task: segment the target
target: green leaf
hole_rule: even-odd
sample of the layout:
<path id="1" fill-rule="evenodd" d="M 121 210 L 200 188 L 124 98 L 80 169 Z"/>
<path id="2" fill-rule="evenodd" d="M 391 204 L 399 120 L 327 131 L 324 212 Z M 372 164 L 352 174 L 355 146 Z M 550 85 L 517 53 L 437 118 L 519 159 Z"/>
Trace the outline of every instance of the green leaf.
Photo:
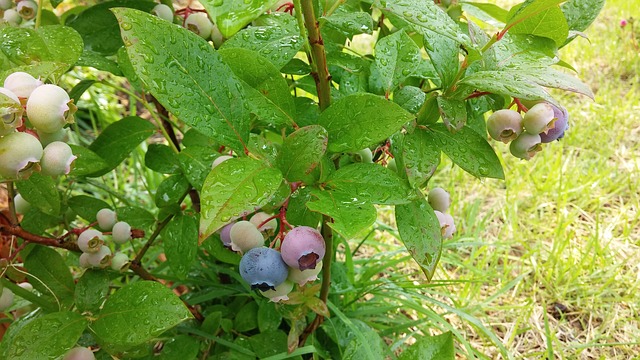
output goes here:
<path id="1" fill-rule="evenodd" d="M 184 174 L 176 174 L 168 177 L 160 183 L 155 194 L 155 200 L 156 206 L 160 208 L 178 204 L 190 187 L 190 183 Z"/>
<path id="2" fill-rule="evenodd" d="M 201 195 L 201 214 L 199 238 L 201 242 L 217 230 L 233 219 L 249 213 L 265 205 L 277 190 L 282 180 L 282 175 L 279 170 L 269 167 L 263 162 L 249 158 L 233 158 L 222 163 L 210 172 L 205 181 Z"/>
<path id="3" fill-rule="evenodd" d="M 283 176 L 290 182 L 305 180 L 309 179 L 312 172 L 319 164 L 327 148 L 328 136 L 327 132 L 322 126 L 316 125 L 311 125 L 299 129 L 292 133 L 285 139 L 277 158 L 276 163 L 282 172 Z"/>
<path id="4" fill-rule="evenodd" d="M 558 5 L 549 7 L 526 18 L 519 22 L 515 23 L 511 19 L 510 23 L 514 24 L 509 31 L 513 34 L 529 34 L 549 38 L 555 41 L 555 43 L 559 46 L 563 44 L 567 38 L 569 31 L 569 27 L 565 17 Z M 537 1 L 541 2 L 545 1 Z"/>
<path id="5" fill-rule="evenodd" d="M 159 355 L 148 357 L 152 360 L 172 360 L 195 359 L 198 357 L 200 346 L 200 342 L 193 337 L 186 335 L 176 335 L 178 336 L 173 336 L 164 342 L 162 349 Z"/>
<path id="6" fill-rule="evenodd" d="M 167 261 L 174 274 L 181 279 L 185 278 L 192 264 L 196 257 L 198 248 L 198 223 L 196 218 L 188 215 L 178 214 L 169 222 L 162 232 L 163 243 Z"/>
<path id="7" fill-rule="evenodd" d="M 322 218 L 321 214 L 310 210 L 306 205 L 309 201 L 313 200 L 312 196 L 311 187 L 304 187 L 297 190 L 291 195 L 287 209 L 287 220 L 291 225 L 308 226 L 313 228 L 317 227 Z"/>
<path id="8" fill-rule="evenodd" d="M 550 96 L 548 92 L 535 82 L 535 80 L 517 71 L 501 70 L 495 71 L 479 71 L 463 78 L 457 85 L 464 86 L 471 91 L 475 90 L 488 92 L 517 98 L 527 100 L 537 100 L 542 99 L 557 104 L 557 102 Z"/>
<path id="9" fill-rule="evenodd" d="M 451 332 L 447 332 L 440 335 L 434 336 L 426 336 L 418 337 L 415 343 L 410 346 L 400 354 L 397 360 L 412 360 L 416 359 L 427 360 L 452 360 L 456 359 L 453 338 Z"/>
<path id="10" fill-rule="evenodd" d="M 465 102 L 463 100 L 451 99 L 446 98 L 439 96 L 441 97 L 437 97 L 438 109 L 443 121 L 449 130 L 454 131 L 460 130 L 465 124 L 467 119 L 467 114 Z"/>
<path id="11" fill-rule="evenodd" d="M 86 80 L 82 80 L 74 86 L 68 94 L 69 94 L 70 98 L 74 100 L 74 104 L 75 102 L 77 104 L 80 98 L 85 91 L 95 83 L 98 81 L 94 80 L 88 79 Z"/>
<path id="12" fill-rule="evenodd" d="M 200 191 L 205 180 L 210 171 L 213 162 L 218 155 L 209 147 L 201 146 L 191 146 L 182 150 L 178 155 L 178 160 L 184 174 L 195 189 Z"/>
<path id="13" fill-rule="evenodd" d="M 425 49 L 441 81 L 441 86 L 443 89 L 447 89 L 454 84 L 453 83 L 459 70 L 459 47 L 458 42 L 447 37 L 443 37 L 436 33 L 428 31 L 424 31 L 422 28 L 418 28 L 421 32 L 424 38 L 424 43 Z"/>
<path id="14" fill-rule="evenodd" d="M 105 303 L 98 317 L 93 324 L 92 328 L 103 347 L 113 353 L 127 350 L 143 344 L 185 320 L 191 318 L 191 314 L 182 301 L 169 289 L 162 284 L 151 281 L 139 281 L 123 287 L 110 296 Z"/>
<path id="15" fill-rule="evenodd" d="M 75 290 L 75 304 L 80 312 L 90 312 L 94 314 L 97 314 L 101 306 L 106 299 L 109 292 L 110 279 L 107 272 L 101 270 L 87 269 L 77 282 Z"/>
<path id="16" fill-rule="evenodd" d="M 411 86 L 404 86 L 394 92 L 393 101 L 412 114 L 416 114 L 425 101 L 426 99 L 426 95 L 423 90 L 417 87 Z"/>
<path id="17" fill-rule="evenodd" d="M 111 124 L 106 128 L 102 132 L 88 148 L 100 157 L 107 163 L 108 167 L 90 175 L 91 176 L 100 176 L 115 168 L 143 141 L 155 132 L 155 126 L 148 121 L 136 116 L 129 116 Z"/>
<path id="18" fill-rule="evenodd" d="M 88 8 L 65 24 L 75 29 L 82 37 L 86 49 L 105 55 L 114 55 L 123 46 L 123 42 L 121 38 L 117 19 L 109 9 L 116 7 L 124 7 L 137 9 L 148 12 L 157 4 L 151 1 L 135 0 L 114 0 L 95 5 Z"/>
<path id="19" fill-rule="evenodd" d="M 258 305 L 255 301 L 251 301 L 245 305 L 235 314 L 234 323 L 234 330 L 240 332 L 244 332 L 252 330 L 258 328 L 258 323 L 257 319 L 258 315 Z"/>
<path id="20" fill-rule="evenodd" d="M 485 54 L 483 58 L 484 70 L 506 70 L 527 69 L 533 67 L 546 67 L 557 63 L 556 55 L 557 49 L 555 42 L 553 40 L 532 35 L 513 34 L 507 33 L 503 38 L 492 46 Z"/>
<path id="21" fill-rule="evenodd" d="M 505 29 L 510 29 L 515 25 L 523 22 L 540 14 L 542 14 L 549 9 L 556 7 L 565 0 L 526 0 L 524 3 L 516 5 L 510 10 L 509 19 L 505 25 Z"/>
<path id="22" fill-rule="evenodd" d="M 41 211 L 34 207 L 31 207 L 24 216 L 21 221 L 20 224 L 22 228 L 34 234 L 43 235 L 47 229 L 51 228 L 60 224 L 63 220 L 58 216 L 52 216 L 45 213 Z"/>
<path id="23" fill-rule="evenodd" d="M 430 129 L 434 132 L 425 131 L 425 133 L 431 140 L 439 145 L 444 153 L 457 165 L 470 174 L 479 178 L 486 177 L 500 179 L 504 179 L 504 173 L 500 162 L 491 145 L 487 142 L 486 138 L 467 126 L 454 134 L 450 133 L 442 124 L 436 124 Z"/>
<path id="24" fill-rule="evenodd" d="M 10 65 L 0 67 L 0 74 L 0 78 L 4 79 L 9 75 L 15 72 L 20 71 L 28 73 L 35 77 L 43 81 L 47 80 L 57 84 L 59 79 L 69 68 L 68 64 L 46 61 L 43 62 L 33 63 L 29 65 L 15 66 L 8 68 Z M 0 65 L 2 60 L 2 53 L 0 53 Z"/>
<path id="25" fill-rule="evenodd" d="M 229 65 L 233 71 L 245 84 L 247 99 L 253 113 L 265 124 L 272 127 L 280 128 L 294 125 L 295 107 L 288 84 L 279 71 L 269 60 L 252 50 L 236 48 L 225 48 L 218 52 L 225 63 Z"/>
<path id="26" fill-rule="evenodd" d="M 372 34 L 373 30 L 373 21 L 371 16 L 369 13 L 362 11 L 351 11 L 345 10 L 341 11 L 342 7 L 327 17 L 321 17 L 319 20 L 322 25 L 321 26 L 327 25 L 335 29 L 347 37 L 351 37 L 358 34 Z"/>
<path id="27" fill-rule="evenodd" d="M 369 77 L 370 87 L 378 92 L 389 94 L 395 90 L 397 86 L 401 84 L 408 78 L 419 74 L 421 69 L 421 64 L 428 64 L 422 58 L 420 50 L 413 40 L 406 34 L 403 29 L 379 40 L 375 46 L 375 61 L 371 68 L 372 75 Z M 381 89 L 376 88 L 381 85 Z"/>
<path id="28" fill-rule="evenodd" d="M 30 282 L 36 290 L 48 297 L 54 297 L 58 302 L 61 308 L 69 308 L 73 302 L 75 285 L 73 278 L 68 267 L 59 253 L 51 248 L 43 246 L 36 245 L 29 253 L 24 262 L 25 267 L 29 273 Z"/>
<path id="29" fill-rule="evenodd" d="M 355 163 L 341 168 L 331 175 L 326 182 L 325 188 L 334 193 L 340 193 L 358 201 L 376 204 L 401 204 L 410 202 L 411 192 L 405 182 L 392 171 L 378 164 L 366 163 Z"/>
<path id="30" fill-rule="evenodd" d="M 565 16 L 570 30 L 583 32 L 597 17 L 604 6 L 606 0 L 570 0 L 561 5 L 561 9 Z"/>
<path id="31" fill-rule="evenodd" d="M 177 174 L 181 172 L 180 165 L 176 154 L 169 146 L 161 144 L 150 144 L 145 155 L 145 166 L 154 171 L 165 174 Z"/>
<path id="32" fill-rule="evenodd" d="M 275 303 L 268 301 L 264 301 L 259 304 L 259 307 L 257 317 L 258 323 L 258 327 L 261 333 L 272 332 L 278 330 L 282 321 L 283 317 L 280 312 L 276 308 Z"/>
<path id="33" fill-rule="evenodd" d="M 442 251 L 442 236 L 439 222 L 433 210 L 423 197 L 409 204 L 399 205 L 395 206 L 395 216 L 400 238 L 413 258 L 421 268 L 430 282 L 433 275 Z"/>
<path id="34" fill-rule="evenodd" d="M 88 67 L 92 67 L 98 70 L 110 72 L 112 74 L 118 76 L 123 76 L 122 70 L 120 68 L 117 62 L 99 53 L 95 52 L 85 49 L 80 57 L 76 63 L 76 66 Z"/>
<path id="35" fill-rule="evenodd" d="M 212 46 L 202 38 L 190 31 L 148 14 L 135 10 L 118 8 L 113 10 L 122 28 L 121 34 L 126 46 L 127 52 L 137 75 L 161 104 L 187 124 L 222 144 L 239 152 L 243 151 L 249 135 L 249 114 L 245 105 L 245 95 L 242 85 Z"/>
<path id="36" fill-rule="evenodd" d="M 333 152 L 356 151 L 376 144 L 384 140 L 400 129 L 403 125 L 412 119 L 413 115 L 402 109 L 399 105 L 372 94 L 362 93 L 347 96 L 337 101 L 327 108 L 319 117 L 318 121 L 329 133 L 329 144 L 328 149 Z"/>
<path id="37" fill-rule="evenodd" d="M 75 63 L 79 58 L 82 52 L 83 44 L 81 37 L 75 30 L 69 27 L 60 25 L 51 25 L 47 26 L 43 26 L 36 30 L 25 28 L 12 27 L 8 26 L 0 29 L 0 37 L 4 39 L 0 44 L 0 50 L 6 57 L 10 63 L 2 65 L 2 70 L 6 70 L 21 65 L 31 65 L 43 62 L 51 62 L 65 64 L 67 68 Z"/>
<path id="38" fill-rule="evenodd" d="M 75 213 L 88 222 L 91 223 L 95 222 L 97 220 L 96 215 L 99 210 L 106 208 L 111 208 L 111 206 L 102 200 L 99 199 L 94 196 L 80 195 L 69 198 L 67 201 L 67 204 Z"/>
<path id="39" fill-rule="evenodd" d="M 51 6 L 54 8 L 56 8 L 59 4 L 63 2 L 65 0 L 50 0 Z"/>
<path id="40" fill-rule="evenodd" d="M 61 312 L 51 313 L 35 319 L 23 326 L 11 339 L 11 341 L 5 353 L 7 359 L 23 360 L 40 359 L 51 359 L 60 358 L 69 350 L 74 347 L 76 343 L 84 331 L 88 323 L 87 319 L 77 313 L 65 311 Z"/>
<path id="41" fill-rule="evenodd" d="M 508 15 L 508 11 L 499 6 L 494 4 L 473 2 L 467 1 L 461 2 L 463 11 L 467 12 L 471 12 L 470 7 L 476 8 L 502 23 L 506 23 Z M 473 13 L 474 17 L 479 17 L 477 14 Z"/>
<path id="42" fill-rule="evenodd" d="M 408 133 L 403 138 L 400 154 L 395 154 L 397 163 L 398 171 L 402 171 L 406 176 L 410 185 L 414 188 L 418 188 L 432 177 L 440 163 L 441 155 L 440 149 L 430 136 L 424 131 L 417 130 L 412 133 Z"/>
<path id="43" fill-rule="evenodd" d="M 79 145 L 69 144 L 72 150 L 73 154 L 77 157 L 72 164 L 72 168 L 69 174 L 71 176 L 90 176 L 93 174 L 102 174 L 108 170 L 109 166 L 105 160 L 94 152 L 87 148 Z"/>
<path id="44" fill-rule="evenodd" d="M 130 224 L 132 228 L 143 229 L 148 229 L 155 225 L 156 221 L 155 217 L 148 211 L 142 208 L 133 206 L 127 207 L 121 207 L 116 209 L 117 216 L 120 221 L 125 221 Z"/>
<path id="45" fill-rule="evenodd" d="M 59 215 L 61 207 L 60 202 L 60 194 L 57 188 L 57 184 L 51 177 L 43 175 L 39 173 L 34 173 L 27 179 L 16 182 L 16 186 L 19 192 L 26 201 L 33 206 L 41 211 L 50 215 Z"/>
<path id="46" fill-rule="evenodd" d="M 377 217 L 377 213 L 375 207 L 370 203 L 358 199 L 354 201 L 353 197 L 343 193 L 336 193 L 328 191 L 323 191 L 315 188 L 312 192 L 312 201 L 308 202 L 307 206 L 310 210 L 324 214 L 333 218 L 334 222 L 329 224 L 335 231 L 339 233 L 346 239 L 350 239 L 355 237 L 374 223 Z"/>
<path id="47" fill-rule="evenodd" d="M 229 38 L 235 34 L 241 29 L 257 18 L 278 1 L 276 0 L 228 0 L 224 1 L 212 0 L 202 0 L 202 4 L 213 19 L 215 23 L 224 37 Z"/>
<path id="48" fill-rule="evenodd" d="M 229 39 L 222 45 L 221 49 L 234 48 L 242 48 L 255 51 L 269 60 L 279 69 L 291 61 L 303 45 L 303 41 L 300 37 L 300 31 L 294 18 L 287 14 L 277 13 L 278 14 L 264 15 L 261 19 L 268 19 L 269 25 L 261 26 L 250 26 L 240 31 L 234 36 Z"/>
<path id="49" fill-rule="evenodd" d="M 249 338 L 249 343 L 258 358 L 263 359 L 280 354 L 287 354 L 287 334 L 281 330 L 275 330 L 254 335 Z"/>
<path id="50" fill-rule="evenodd" d="M 238 265 L 241 259 L 241 255 L 238 253 L 232 251 L 224 246 L 218 235 L 214 234 L 201 243 L 201 247 L 210 254 L 216 259 L 221 262 L 233 265 Z"/>
<path id="51" fill-rule="evenodd" d="M 528 77 L 537 84 L 546 87 L 555 88 L 578 93 L 588 96 L 593 100 L 595 100 L 594 94 L 589 87 L 577 78 L 569 74 L 550 68 L 541 68 L 531 67 L 520 72 L 521 74 Z"/>

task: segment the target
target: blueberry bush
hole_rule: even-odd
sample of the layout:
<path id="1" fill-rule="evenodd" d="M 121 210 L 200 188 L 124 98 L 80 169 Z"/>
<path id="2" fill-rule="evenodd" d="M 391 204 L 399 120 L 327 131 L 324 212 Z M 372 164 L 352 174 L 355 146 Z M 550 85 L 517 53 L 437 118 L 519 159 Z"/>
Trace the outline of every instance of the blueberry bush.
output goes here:
<path id="1" fill-rule="evenodd" d="M 430 181 L 445 154 L 456 165 L 477 178 L 504 179 L 503 167 L 493 148 L 508 145 L 515 158 L 530 159 L 549 142 L 561 139 L 570 126 L 569 113 L 549 92 L 550 87 L 594 97 L 562 59 L 561 48 L 583 34 L 602 8 L 604 0 L 528 0 L 511 7 L 463 0 L 202 0 L 198 2 L 118 0 L 61 4 L 63 0 L 1 0 L 0 47 L 0 182 L 8 200 L 0 215 L 1 264 L 0 308 L 4 313 L 0 358 L 11 359 L 256 359 L 385 359 L 454 359 L 456 351 L 470 357 L 474 350 L 458 344 L 456 330 L 432 336 L 429 327 L 417 329 L 403 318 L 398 303 L 379 304 L 375 315 L 355 311 L 375 287 L 390 286 L 381 280 L 400 262 L 356 263 L 353 256 L 373 230 L 384 226 L 399 235 L 398 252 L 407 252 L 422 271 L 421 283 L 427 285 L 434 275 L 444 242 L 456 233 L 449 193 Z M 396 220 L 382 225 L 377 216 L 392 210 Z M 102 109 L 115 102 L 123 106 L 106 114 Z"/>

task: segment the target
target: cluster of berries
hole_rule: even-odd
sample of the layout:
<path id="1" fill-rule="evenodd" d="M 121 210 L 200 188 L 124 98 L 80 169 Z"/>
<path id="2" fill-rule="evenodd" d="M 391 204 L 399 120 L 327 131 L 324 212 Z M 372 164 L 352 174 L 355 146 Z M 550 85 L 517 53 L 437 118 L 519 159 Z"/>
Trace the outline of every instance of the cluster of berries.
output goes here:
<path id="1" fill-rule="evenodd" d="M 430 205 L 434 210 L 434 212 L 439 221 L 443 238 L 447 239 L 451 239 L 456 231 L 456 227 L 452 216 L 447 212 L 451 203 L 450 194 L 442 188 L 436 187 L 431 190 L 428 195 L 428 201 Z"/>
<path id="2" fill-rule="evenodd" d="M 32 19 L 36 16 L 38 7 L 36 2 L 32 0 L 18 0 L 16 3 L 12 0 L 0 0 L 0 14 L 2 17 L 2 21 L 14 26 L 18 26 L 24 21 L 28 21 Z"/>
<path id="3" fill-rule="evenodd" d="M 189 8 L 178 10 L 175 14 L 172 8 L 164 4 L 158 4 L 152 9 L 151 14 L 170 22 L 174 22 L 175 16 L 178 13 L 178 19 L 185 28 L 193 32 L 206 40 L 211 39 L 217 49 L 223 42 L 223 37 L 217 25 L 214 24 L 209 18 L 206 12 L 198 10 L 193 10 Z"/>
<path id="4" fill-rule="evenodd" d="M 263 233 L 274 233 L 278 225 L 277 219 L 263 212 L 259 212 L 252 216 L 249 221 L 244 220 L 228 224 L 220 230 L 220 238 L 224 245 L 232 250 L 243 254 L 239 267 L 240 274 L 245 281 L 250 284 L 251 288 L 258 291 L 273 302 L 288 300 L 288 295 L 293 289 L 296 282 L 300 287 L 310 281 L 315 281 L 322 268 L 322 259 L 325 254 L 325 244 L 322 235 L 314 228 L 303 226 L 293 228 L 285 235 L 278 250 L 265 246 L 265 238 Z"/>
<path id="5" fill-rule="evenodd" d="M 67 135 L 64 126 L 73 122 L 73 115 L 77 109 L 65 90 L 53 84 L 44 84 L 26 72 L 14 72 L 7 77 L 4 82 L 4 87 L 0 87 L 0 151 L 3 155 L 0 159 L 0 178 L 13 179 L 21 179 L 26 178 L 35 170 L 40 170 L 43 175 L 56 176 L 70 173 L 71 163 L 76 159 L 65 139 Z M 28 122 L 24 122 L 25 109 Z"/>
<path id="6" fill-rule="evenodd" d="M 93 229 L 85 229 L 78 237 L 77 242 L 78 246 L 82 252 L 79 261 L 81 267 L 88 268 L 94 267 L 101 268 L 105 268 L 109 266 L 116 271 L 120 271 L 124 269 L 130 260 L 126 254 L 119 252 L 113 254 L 110 248 L 105 245 L 105 234 L 101 231 Z M 133 238 L 131 226 L 127 223 L 122 221 L 118 222 L 115 211 L 106 208 L 98 211 L 96 215 L 98 228 L 106 232 L 111 232 L 111 237 L 114 243 L 118 244 L 122 244 Z"/>
<path id="7" fill-rule="evenodd" d="M 529 160 L 538 152 L 542 149 L 542 143 L 548 143 L 563 137 L 565 132 L 568 128 L 568 112 L 564 107 L 560 108 L 548 102 L 541 102 L 533 105 L 525 114 L 524 117 L 517 111 L 506 109 L 499 110 L 493 113 L 487 120 L 487 128 L 490 135 L 494 140 L 501 141 L 506 144 L 510 142 L 510 151 L 512 155 L 522 159 Z"/>

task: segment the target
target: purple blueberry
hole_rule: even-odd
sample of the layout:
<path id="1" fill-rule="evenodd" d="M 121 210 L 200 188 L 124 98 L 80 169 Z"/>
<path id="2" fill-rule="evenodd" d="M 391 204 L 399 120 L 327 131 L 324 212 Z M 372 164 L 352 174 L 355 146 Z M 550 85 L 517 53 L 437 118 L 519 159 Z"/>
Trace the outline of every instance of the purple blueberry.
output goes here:
<path id="1" fill-rule="evenodd" d="M 251 249 L 245 253 L 240 262 L 239 269 L 241 277 L 250 284 L 252 289 L 257 289 L 262 291 L 275 290 L 275 287 L 281 284 L 287 279 L 288 273 L 288 269 L 279 252 L 273 249 L 265 247 L 259 247 Z"/>
<path id="2" fill-rule="evenodd" d="M 550 104 L 554 111 L 554 115 L 557 119 L 554 124 L 554 127 L 550 129 L 547 133 L 541 133 L 540 135 L 542 143 L 548 143 L 561 138 L 564 136 L 564 132 L 569 128 L 568 123 L 569 115 L 565 107 L 558 107 L 554 105 Z"/>
<path id="3" fill-rule="evenodd" d="M 306 226 L 299 226 L 288 232 L 283 241 L 281 247 L 282 257 L 286 264 L 293 268 L 301 270 L 314 269 L 319 261 L 321 261 L 325 254 L 325 243 L 323 237 L 316 229 Z"/>

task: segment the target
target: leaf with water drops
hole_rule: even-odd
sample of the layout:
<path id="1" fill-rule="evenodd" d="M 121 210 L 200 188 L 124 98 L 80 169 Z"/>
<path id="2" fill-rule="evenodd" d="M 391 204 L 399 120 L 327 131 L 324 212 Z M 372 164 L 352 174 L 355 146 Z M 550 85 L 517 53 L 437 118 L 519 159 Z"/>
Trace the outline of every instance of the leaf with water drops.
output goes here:
<path id="1" fill-rule="evenodd" d="M 465 77 L 457 83 L 459 87 L 454 97 L 463 98 L 475 91 L 484 91 L 497 94 L 514 97 L 526 100 L 536 100 L 543 99 L 554 104 L 559 105 L 544 88 L 536 83 L 535 79 L 525 75 L 519 70 L 493 70 L 489 71 L 479 71 Z"/>
<path id="2" fill-rule="evenodd" d="M 75 290 L 75 304 L 80 312 L 90 312 L 94 314 L 97 314 L 104 301 L 105 301 L 109 292 L 110 277 L 108 273 L 100 269 L 87 269 L 78 281 Z"/>
<path id="3" fill-rule="evenodd" d="M 66 64 L 66 68 L 73 65 L 79 58 L 82 53 L 83 45 L 82 39 L 78 33 L 72 28 L 60 25 L 51 25 L 49 26 L 43 26 L 36 30 L 31 29 L 6 26 L 0 29 L 0 38 L 2 38 L 2 42 L 0 42 L 0 50 L 6 59 L 2 65 L 2 70 L 7 70 L 16 66 L 27 65 L 32 65 L 44 62 L 50 62 L 58 64 Z"/>
<path id="4" fill-rule="evenodd" d="M 413 360 L 417 359 L 426 360 L 452 360 L 456 359 L 453 337 L 450 331 L 436 336 L 423 336 L 417 337 L 416 342 L 403 351 L 397 360 Z"/>
<path id="5" fill-rule="evenodd" d="M 441 155 L 440 149 L 424 131 L 417 129 L 415 132 L 405 134 L 400 140 L 402 143 L 394 153 L 398 170 L 404 173 L 410 184 L 413 188 L 418 188 L 427 182 L 435 172 L 440 163 Z M 396 149 L 395 145 L 392 149 Z"/>
<path id="6" fill-rule="evenodd" d="M 150 144 L 144 158 L 144 163 L 146 167 L 154 171 L 164 174 L 176 174 L 181 172 L 181 171 L 176 152 L 172 150 L 169 146 L 162 144 Z"/>
<path id="7" fill-rule="evenodd" d="M 241 152 L 249 136 L 249 116 L 243 86 L 212 46 L 203 39 L 192 32 L 151 15 L 137 10 L 119 8 L 113 10 L 120 24 L 122 36 L 132 65 L 138 76 L 156 98 L 172 113 L 187 124 L 224 145 Z"/>
<path id="8" fill-rule="evenodd" d="M 264 162 L 246 157 L 248 158 L 234 158 L 223 162 L 210 172 L 205 180 L 201 194 L 201 214 L 199 236 L 201 242 L 230 221 L 243 215 L 252 212 L 266 204 L 279 187 L 282 180 L 282 175 L 279 170 L 268 166 Z"/>
<path id="9" fill-rule="evenodd" d="M 5 359 L 23 360 L 42 359 L 57 359 L 62 357 L 69 349 L 73 348 L 88 324 L 88 320 L 80 314 L 73 312 L 65 311 L 52 313 L 42 316 L 32 320 L 19 329 L 12 337 L 3 355 Z"/>
<path id="10" fill-rule="evenodd" d="M 414 116 L 394 103 L 376 95 L 365 93 L 359 93 L 343 97 L 322 112 L 317 122 L 327 130 L 329 135 L 329 152 L 356 151 L 376 144 L 383 141 L 401 128 L 406 123 Z"/>
<path id="11" fill-rule="evenodd" d="M 29 178 L 16 182 L 16 186 L 19 192 L 28 203 L 47 214 L 55 216 L 59 215 L 61 207 L 60 193 L 57 189 L 57 182 L 51 178 L 53 177 L 43 175 L 39 173 L 35 172 Z"/>
<path id="12" fill-rule="evenodd" d="M 463 100 L 444 98 L 446 97 L 439 96 L 437 100 L 439 112 L 444 122 L 448 129 L 452 131 L 457 131 L 465 125 L 467 118 L 467 114 L 465 102 Z"/>
<path id="13" fill-rule="evenodd" d="M 539 15 L 544 13 L 549 9 L 558 7 L 558 5 L 567 0 L 526 0 L 525 2 L 516 5 L 509 11 L 509 17 L 505 25 L 505 29 L 509 29 L 516 25 L 524 22 Z"/>
<path id="14" fill-rule="evenodd" d="M 441 81 L 441 87 L 445 89 L 449 88 L 453 83 L 459 70 L 459 54 L 460 52 L 458 42 L 447 37 L 443 37 L 436 33 L 428 31 L 422 31 L 424 41 L 425 49 Z"/>
<path id="15" fill-rule="evenodd" d="M 190 187 L 189 179 L 183 174 L 177 174 L 168 177 L 161 182 L 156 191 L 155 196 L 155 200 L 156 206 L 160 208 L 167 207 L 178 204 Z"/>
<path id="16" fill-rule="evenodd" d="M 308 183 L 313 181 L 312 174 L 313 170 L 318 166 L 327 148 L 328 137 L 327 132 L 322 126 L 316 125 L 311 125 L 299 129 L 288 136 L 284 141 L 281 149 L 276 159 L 276 163 L 282 172 L 284 177 L 290 182 L 297 181 L 304 181 Z"/>
<path id="17" fill-rule="evenodd" d="M 198 247 L 198 225 L 197 218 L 193 216 L 180 213 L 175 216 L 167 225 L 161 233 L 167 261 L 173 272 L 179 279 L 184 279 L 188 272 L 192 263 L 196 258 Z"/>
<path id="18" fill-rule="evenodd" d="M 328 17 L 322 17 L 319 19 L 321 26 L 326 24 L 340 32 L 347 37 L 351 37 L 358 34 L 372 34 L 373 26 L 373 22 L 370 14 L 363 11 L 348 11 L 346 10 L 340 11 L 341 7 Z"/>
<path id="19" fill-rule="evenodd" d="M 24 265 L 30 275 L 28 278 L 33 287 L 45 296 L 50 298 L 54 298 L 61 308 L 69 308 L 73 302 L 75 287 L 75 283 L 69 269 L 61 255 L 56 251 L 45 246 L 35 245 L 24 261 Z"/>
<path id="20" fill-rule="evenodd" d="M 229 38 L 261 15 L 279 0 L 202 0 L 200 1 L 216 24 L 224 37 Z"/>
<path id="21" fill-rule="evenodd" d="M 386 168 L 380 165 L 371 163 L 355 163 L 339 169 L 328 178 L 325 184 L 325 189 L 329 190 L 334 193 L 345 195 L 355 201 L 359 201 L 374 204 L 402 204 L 410 202 L 411 192 L 407 185 L 397 174 Z"/>
<path id="22" fill-rule="evenodd" d="M 251 112 L 256 115 L 258 119 L 262 124 L 279 129 L 288 126 L 294 125 L 295 105 L 288 84 L 279 71 L 269 60 L 252 50 L 237 48 L 225 48 L 218 52 L 225 63 L 229 65 L 235 74 L 244 82 L 247 99 Z"/>
<path id="23" fill-rule="evenodd" d="M 347 194 L 330 192 L 314 188 L 311 194 L 311 201 L 307 203 L 307 207 L 311 210 L 331 217 L 334 221 L 329 223 L 330 227 L 341 235 L 346 239 L 350 239 L 355 237 L 363 231 L 370 227 L 376 221 L 377 213 L 375 207 L 370 203 L 359 199 L 355 199 Z"/>
<path id="24" fill-rule="evenodd" d="M 279 69 L 291 61 L 302 47 L 304 43 L 300 36 L 300 32 L 298 27 L 294 18 L 287 14 L 279 13 L 277 14 L 265 15 L 260 19 L 264 19 L 267 25 L 250 26 L 240 31 L 224 43 L 221 48 L 242 48 L 255 51 L 266 58 L 271 62 Z"/>
<path id="25" fill-rule="evenodd" d="M 98 316 L 91 327 L 101 345 L 111 353 L 125 351 L 145 343 L 182 322 L 192 317 L 189 311 L 180 298 L 164 285 L 153 281 L 138 281 L 121 288 L 108 298 Z"/>
<path id="26" fill-rule="evenodd" d="M 439 146 L 444 153 L 457 165 L 470 174 L 479 178 L 486 177 L 500 179 L 504 179 L 504 173 L 500 162 L 493 149 L 486 139 L 467 125 L 454 134 L 450 133 L 443 124 L 435 124 L 428 130 L 418 130 L 424 131 L 423 135 Z"/>
<path id="27" fill-rule="evenodd" d="M 561 9 L 565 16 L 570 30 L 577 31 L 584 31 L 596 18 L 604 6 L 606 0 L 571 0 L 573 1 L 568 1 L 561 5 Z"/>
<path id="28" fill-rule="evenodd" d="M 206 177 L 210 171 L 213 162 L 217 156 L 212 150 L 211 147 L 201 146 L 189 146 L 181 151 L 178 155 L 178 160 L 184 174 L 191 184 L 196 190 L 200 191 Z"/>
<path id="29" fill-rule="evenodd" d="M 513 34 L 527 34 L 549 38 L 555 41 L 558 46 L 562 45 L 565 41 L 569 33 L 569 27 L 566 19 L 562 11 L 559 6 L 555 5 L 544 9 L 537 13 L 533 13 L 529 16 L 518 22 L 509 21 L 513 25 L 508 31 Z"/>
<path id="30" fill-rule="evenodd" d="M 316 228 L 320 222 L 322 218 L 321 214 L 310 210 L 306 205 L 312 198 L 311 187 L 303 187 L 298 189 L 291 195 L 287 209 L 287 220 L 290 224 L 300 226 L 307 226 Z"/>
<path id="31" fill-rule="evenodd" d="M 442 251 L 442 236 L 439 222 L 433 210 L 424 198 L 422 197 L 408 204 L 395 206 L 395 216 L 400 238 L 411 255 L 421 268 L 430 282 L 434 272 Z"/>

